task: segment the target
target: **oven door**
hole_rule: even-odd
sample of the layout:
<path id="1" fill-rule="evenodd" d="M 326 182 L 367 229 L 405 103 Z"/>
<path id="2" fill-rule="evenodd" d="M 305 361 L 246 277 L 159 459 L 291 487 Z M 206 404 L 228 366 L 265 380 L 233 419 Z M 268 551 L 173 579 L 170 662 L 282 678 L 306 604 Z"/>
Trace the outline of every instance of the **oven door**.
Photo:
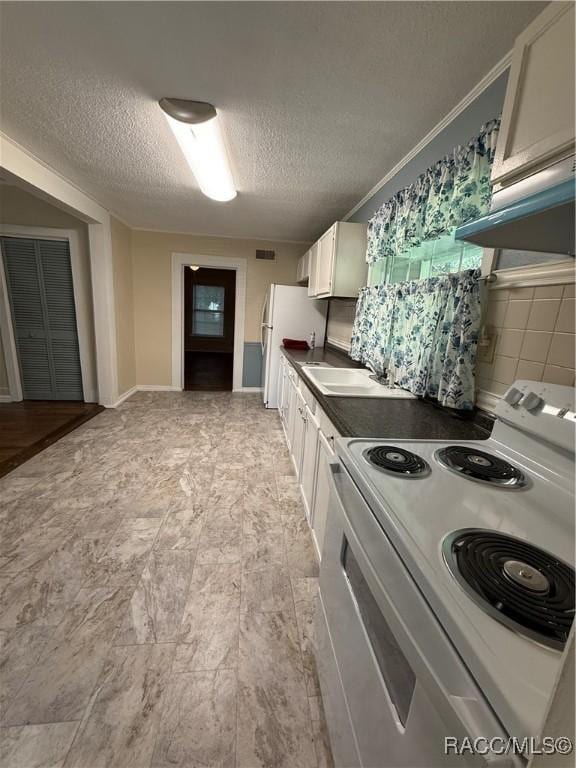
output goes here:
<path id="1" fill-rule="evenodd" d="M 317 653 L 321 686 L 336 765 L 372 768 L 405 768 L 478 765 L 503 766 L 523 765 L 517 758 L 496 756 L 445 755 L 445 738 L 505 737 L 503 730 L 400 558 L 343 465 L 335 459 L 330 462 L 330 500 L 320 578 L 320 592 L 316 620 L 318 634 Z"/>

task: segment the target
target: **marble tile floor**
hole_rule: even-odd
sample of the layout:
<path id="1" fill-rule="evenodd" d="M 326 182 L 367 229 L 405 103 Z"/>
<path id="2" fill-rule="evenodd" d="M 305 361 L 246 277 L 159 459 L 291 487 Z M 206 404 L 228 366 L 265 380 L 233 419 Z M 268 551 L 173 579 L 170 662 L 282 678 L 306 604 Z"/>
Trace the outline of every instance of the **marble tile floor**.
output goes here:
<path id="1" fill-rule="evenodd" d="M 0 765 L 15 768 L 324 768 L 332 765 L 313 653 L 313 603 L 317 590 L 318 567 L 277 413 L 263 409 L 256 394 L 190 393 L 137 393 L 115 410 L 105 411 L 0 480 Z"/>

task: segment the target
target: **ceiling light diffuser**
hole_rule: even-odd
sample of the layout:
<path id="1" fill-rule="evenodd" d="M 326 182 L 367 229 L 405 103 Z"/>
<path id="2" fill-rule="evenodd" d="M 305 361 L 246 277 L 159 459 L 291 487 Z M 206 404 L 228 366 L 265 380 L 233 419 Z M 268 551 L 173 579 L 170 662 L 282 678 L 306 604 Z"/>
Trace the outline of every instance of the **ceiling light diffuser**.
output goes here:
<path id="1" fill-rule="evenodd" d="M 223 202 L 232 200 L 237 194 L 231 171 L 227 152 L 217 113 L 213 105 L 203 102 L 163 98 L 159 103 L 185 157 L 203 193 L 211 199 Z"/>

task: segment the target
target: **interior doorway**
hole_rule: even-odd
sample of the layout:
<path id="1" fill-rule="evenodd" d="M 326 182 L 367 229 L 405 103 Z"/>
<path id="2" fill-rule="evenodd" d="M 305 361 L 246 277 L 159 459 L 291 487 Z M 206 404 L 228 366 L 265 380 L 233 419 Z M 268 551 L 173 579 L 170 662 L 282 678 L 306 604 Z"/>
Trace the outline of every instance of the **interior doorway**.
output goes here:
<path id="1" fill-rule="evenodd" d="M 14 343 L 23 400 L 39 400 L 84 401 L 83 379 L 70 248 L 68 239 L 49 239 L 2 236 L 0 242 L 7 301 L 10 310 L 11 332 Z"/>
<path id="2" fill-rule="evenodd" d="M 236 270 L 231 269 L 216 269 L 203 267 L 187 266 L 184 271 L 184 390 L 229 391 L 233 388 L 235 321 Z"/>

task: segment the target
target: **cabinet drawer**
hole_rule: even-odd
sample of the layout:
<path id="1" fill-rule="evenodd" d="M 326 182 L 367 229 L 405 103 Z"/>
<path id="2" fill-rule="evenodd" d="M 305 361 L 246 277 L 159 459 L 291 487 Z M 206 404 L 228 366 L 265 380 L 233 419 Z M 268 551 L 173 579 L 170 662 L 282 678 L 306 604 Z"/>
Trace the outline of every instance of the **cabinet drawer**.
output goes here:
<path id="1" fill-rule="evenodd" d="M 287 371 L 287 375 L 289 379 L 298 390 L 299 387 L 299 376 L 291 365 L 288 361 L 286 364 Z"/>
<path id="2" fill-rule="evenodd" d="M 306 384 L 303 379 L 300 379 L 300 391 L 308 407 L 313 414 L 317 413 L 316 412 L 317 402 L 314 396 Z"/>
<path id="3" fill-rule="evenodd" d="M 342 436 L 332 423 L 320 406 L 318 406 L 316 416 L 319 422 L 320 428 L 333 450 L 334 440 Z"/>

